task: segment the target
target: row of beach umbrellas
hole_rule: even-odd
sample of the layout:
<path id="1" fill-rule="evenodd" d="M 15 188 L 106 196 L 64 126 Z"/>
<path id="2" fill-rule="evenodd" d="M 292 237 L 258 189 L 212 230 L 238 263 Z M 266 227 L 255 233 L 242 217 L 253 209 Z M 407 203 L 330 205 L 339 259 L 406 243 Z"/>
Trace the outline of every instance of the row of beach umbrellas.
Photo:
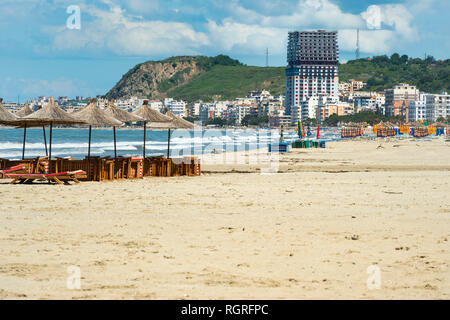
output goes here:
<path id="1" fill-rule="evenodd" d="M 116 136 L 116 127 L 120 126 L 127 122 L 138 122 L 143 123 L 144 129 L 143 156 L 145 159 L 146 145 L 146 136 L 147 126 L 151 129 L 168 129 L 168 158 L 170 155 L 170 137 L 172 129 L 194 129 L 193 124 L 177 116 L 166 109 L 165 115 L 149 107 L 147 99 L 138 109 L 131 113 L 121 109 L 112 103 L 109 103 L 103 110 L 98 107 L 96 99 L 92 99 L 88 105 L 73 113 L 69 114 L 57 105 L 52 96 L 50 102 L 35 112 L 34 112 L 26 105 L 14 115 L 1 104 L 2 100 L 0 97 L 0 124 L 8 125 L 24 129 L 23 147 L 22 158 L 25 156 L 26 132 L 27 128 L 34 127 L 42 127 L 46 151 L 46 155 L 51 159 L 52 145 L 52 133 L 53 125 L 89 125 L 88 159 L 90 156 L 92 127 L 112 127 L 114 139 L 114 155 L 117 159 Z M 50 127 L 49 148 L 47 152 L 47 146 L 45 130 L 46 125 Z"/>

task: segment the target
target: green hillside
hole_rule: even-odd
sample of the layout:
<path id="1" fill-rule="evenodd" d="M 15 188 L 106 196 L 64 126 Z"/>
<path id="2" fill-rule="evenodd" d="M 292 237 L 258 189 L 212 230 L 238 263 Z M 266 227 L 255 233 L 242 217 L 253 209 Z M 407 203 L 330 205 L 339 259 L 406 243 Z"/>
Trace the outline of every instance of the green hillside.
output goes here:
<path id="1" fill-rule="evenodd" d="M 339 73 L 340 81 L 344 81 L 350 79 L 361 80 L 367 83 L 367 87 L 363 90 L 373 90 L 377 91 L 389 88 L 398 83 L 406 83 L 417 86 L 422 91 L 432 93 L 439 93 L 444 90 L 450 92 L 450 60 L 441 61 L 437 61 L 432 57 L 428 57 L 427 59 L 409 58 L 405 55 L 401 56 L 395 53 L 390 58 L 386 56 L 377 56 L 370 59 L 363 59 L 353 60 L 339 66 Z"/>
<path id="2" fill-rule="evenodd" d="M 217 100 L 226 100 L 244 96 L 251 90 L 267 89 L 274 95 L 285 94 L 285 67 L 263 67 L 247 66 L 227 56 L 220 55 L 216 57 L 195 56 L 191 57 L 174 57 L 159 61 L 150 61 L 137 65 L 124 75 L 114 88 L 106 94 L 106 98 L 117 98 L 134 96 L 153 99 L 160 99 L 166 97 L 171 97 L 189 102 L 200 100 L 206 101 Z M 422 91 L 433 93 L 439 93 L 444 90 L 450 92 L 450 60 L 438 61 L 431 57 L 425 59 L 409 58 L 405 55 L 394 54 L 390 57 L 384 56 L 377 56 L 370 59 L 363 59 L 353 60 L 339 66 L 339 73 L 340 81 L 352 79 L 365 81 L 368 86 L 362 90 L 374 90 L 378 91 L 389 88 L 398 83 L 408 83 L 416 86 Z"/>
<path id="3" fill-rule="evenodd" d="M 285 86 L 285 73 L 284 68 L 274 67 L 265 68 L 249 66 L 216 66 L 207 72 L 201 73 L 195 77 L 192 81 L 171 91 L 171 96 L 177 99 L 183 99 L 189 101 L 194 101 L 200 99 L 206 101 L 215 98 L 219 98 L 223 100 L 233 99 L 236 97 L 242 97 L 252 90 L 267 89 L 274 95 L 284 94 Z"/>

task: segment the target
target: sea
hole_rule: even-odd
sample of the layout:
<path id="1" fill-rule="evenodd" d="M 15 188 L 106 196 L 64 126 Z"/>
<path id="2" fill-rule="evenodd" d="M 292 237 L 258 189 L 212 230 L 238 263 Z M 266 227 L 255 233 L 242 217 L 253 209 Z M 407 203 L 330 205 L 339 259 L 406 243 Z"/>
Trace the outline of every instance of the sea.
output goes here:
<path id="1" fill-rule="evenodd" d="M 170 157 L 197 155 L 207 153 L 219 153 L 233 151 L 240 151 L 263 148 L 267 148 L 269 143 L 280 141 L 280 129 L 204 129 L 202 130 L 177 130 L 171 131 L 170 146 Z M 75 159 L 84 159 L 88 152 L 88 142 L 89 130 L 82 128 L 53 128 L 52 141 L 52 157 L 71 157 Z M 117 155 L 126 157 L 143 155 L 143 129 L 135 128 L 131 129 L 121 128 L 116 130 L 116 141 Z M 23 139 L 24 129 L 1 127 L 0 132 L 0 158 L 14 160 L 22 158 Z M 93 128 L 91 140 L 91 156 L 114 156 L 113 128 Z M 151 130 L 147 129 L 146 138 L 146 156 L 167 156 L 168 144 L 168 130 Z M 44 133 L 42 128 L 27 128 L 26 135 L 25 158 L 31 158 L 45 155 Z M 326 128 L 320 129 L 321 141 L 330 141 L 339 139 L 338 133 L 334 130 Z M 283 131 L 284 141 L 289 142 L 299 139 L 296 131 Z M 49 142 L 49 130 L 47 127 L 46 132 L 47 145 Z M 317 136 L 314 129 L 310 136 L 312 140 Z"/>

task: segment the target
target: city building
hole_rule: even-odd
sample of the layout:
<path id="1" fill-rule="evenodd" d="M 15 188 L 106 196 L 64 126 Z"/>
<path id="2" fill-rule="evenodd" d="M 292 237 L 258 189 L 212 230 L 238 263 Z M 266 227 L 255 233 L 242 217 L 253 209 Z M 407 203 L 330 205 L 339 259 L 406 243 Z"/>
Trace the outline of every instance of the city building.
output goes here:
<path id="1" fill-rule="evenodd" d="M 60 105 L 68 102 L 69 100 L 70 99 L 66 96 L 62 96 L 58 97 L 57 101 Z"/>
<path id="2" fill-rule="evenodd" d="M 420 92 L 415 86 L 407 84 L 398 84 L 392 88 L 385 90 L 385 108 L 386 116 L 395 116 L 402 115 L 404 116 L 407 121 L 409 118 L 409 105 L 411 101 L 418 100 Z"/>
<path id="3" fill-rule="evenodd" d="M 345 94 L 359 90 L 365 86 L 367 84 L 362 81 L 359 81 L 351 79 L 350 80 L 343 82 L 339 82 L 338 89 L 339 87 L 339 92 L 341 92 Z"/>
<path id="4" fill-rule="evenodd" d="M 202 104 L 202 102 L 200 101 L 191 104 L 187 106 L 187 112 L 189 117 L 194 117 L 199 116 L 200 112 L 200 108 Z"/>
<path id="5" fill-rule="evenodd" d="M 347 102 L 353 102 L 354 108 L 355 108 L 355 112 L 368 111 L 376 112 L 384 107 L 385 103 L 385 98 L 384 93 L 370 92 L 354 92 L 349 95 Z"/>
<path id="6" fill-rule="evenodd" d="M 286 84 L 286 97 L 285 106 L 287 115 L 291 115 L 292 110 L 296 108 L 300 108 L 302 101 L 324 94 L 332 98 L 333 100 L 338 101 L 338 67 L 339 51 L 337 41 L 337 31 L 328 32 L 323 30 L 316 31 L 299 31 L 289 32 L 288 39 L 287 53 Z M 293 122 L 297 121 L 297 117 L 292 117 Z M 296 114 L 301 114 L 298 110 Z"/>
<path id="7" fill-rule="evenodd" d="M 150 100 L 148 103 L 150 108 L 151 108 L 157 111 L 162 111 L 164 107 L 164 105 L 162 101 L 158 100 Z"/>
<path id="8" fill-rule="evenodd" d="M 287 115 L 269 115 L 268 117 L 269 127 L 273 128 L 282 126 L 287 127 L 291 125 L 291 116 Z"/>
<path id="9" fill-rule="evenodd" d="M 177 101 L 172 98 L 165 98 L 163 103 L 165 107 L 166 107 L 173 113 L 177 116 L 182 117 L 186 117 L 186 103 L 183 101 Z"/>
<path id="10" fill-rule="evenodd" d="M 419 99 L 417 100 L 411 101 L 409 105 L 408 120 L 408 122 L 422 121 L 426 119 L 426 109 L 425 94 L 421 93 L 420 92 Z"/>
<path id="11" fill-rule="evenodd" d="M 201 104 L 200 107 L 199 115 L 199 119 L 203 125 L 205 124 L 208 119 L 216 117 L 216 112 L 214 104 Z"/>
<path id="12" fill-rule="evenodd" d="M 250 111 L 253 105 L 251 104 L 237 104 L 233 106 L 234 115 L 232 117 L 235 121 L 236 124 L 241 124 L 242 120 L 245 116 L 250 114 Z"/>
<path id="13" fill-rule="evenodd" d="M 322 121 L 334 114 L 341 116 L 348 115 L 354 113 L 354 107 L 352 103 L 344 102 L 336 102 L 338 103 L 333 103 L 319 104 L 318 108 L 317 109 L 317 114 L 316 116 L 317 120 Z"/>
<path id="14" fill-rule="evenodd" d="M 447 118 L 450 114 L 450 95 L 446 93 L 442 94 L 425 94 L 426 114 L 426 120 L 429 122 L 436 122 L 440 118 Z"/>

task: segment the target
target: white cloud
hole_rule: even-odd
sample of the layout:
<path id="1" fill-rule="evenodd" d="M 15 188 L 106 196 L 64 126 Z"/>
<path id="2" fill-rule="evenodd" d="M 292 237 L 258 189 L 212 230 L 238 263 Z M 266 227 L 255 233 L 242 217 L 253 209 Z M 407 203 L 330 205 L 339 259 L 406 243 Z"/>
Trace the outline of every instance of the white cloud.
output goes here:
<path id="1" fill-rule="evenodd" d="M 232 2 L 229 4 L 230 12 L 233 12 L 233 18 L 242 22 L 247 21 L 260 24 L 264 26 L 292 28 L 300 27 L 311 27 L 332 28 L 336 29 L 360 26 L 363 24 L 363 19 L 358 15 L 345 13 L 335 4 L 327 0 L 299 0 L 296 4 L 289 6 L 289 13 L 277 15 L 267 15 L 261 14 L 255 11 L 244 8 L 237 2 Z M 267 1 L 262 0 L 263 3 Z"/>
<path id="2" fill-rule="evenodd" d="M 300 0 L 292 8 L 291 13 L 273 16 L 260 14 L 254 10 L 245 9 L 238 1 L 234 1 L 229 4 L 229 9 L 234 12 L 234 16 L 224 20 L 220 26 L 210 21 L 208 25 L 210 37 L 213 37 L 212 31 L 220 30 L 220 36 L 218 40 L 227 39 L 232 43 L 239 43 L 241 47 L 250 50 L 258 45 L 253 42 L 246 45 L 242 40 L 246 35 L 261 32 L 261 37 L 275 35 L 272 39 L 265 39 L 266 43 L 272 41 L 277 45 L 277 51 L 284 52 L 287 30 L 296 30 L 322 28 L 332 30 L 339 30 L 339 46 L 342 51 L 354 51 L 356 47 L 356 28 L 361 29 L 360 36 L 360 48 L 362 52 L 373 54 L 385 53 L 393 49 L 398 44 L 417 40 L 418 36 L 417 30 L 411 26 L 414 17 L 403 4 L 392 4 L 377 6 L 369 6 L 368 10 L 360 14 L 345 13 L 335 4 L 327 0 Z M 371 28 L 367 28 L 366 19 L 372 23 Z M 380 15 L 373 21 L 374 12 Z M 222 46 L 227 50 L 231 46 Z M 280 39 L 285 42 L 280 44 Z M 267 1 L 261 0 L 262 4 Z M 378 30 L 367 30 L 374 28 Z M 221 42 L 229 43 L 222 40 Z"/>
<path id="3" fill-rule="evenodd" d="M 125 10 L 109 1 L 103 0 L 110 6 L 109 10 L 103 10 L 93 6 L 85 6 L 82 11 L 95 18 L 93 22 L 82 22 L 81 30 L 53 29 L 54 34 L 53 45 L 54 50 L 63 50 L 63 51 L 80 49 L 94 52 L 105 48 L 118 55 L 151 55 L 195 53 L 198 48 L 209 45 L 209 39 L 204 33 L 195 31 L 191 25 L 179 22 L 147 21 L 127 15 Z"/>
<path id="4" fill-rule="evenodd" d="M 282 54 L 285 50 L 285 46 L 287 35 L 287 29 L 277 28 L 273 28 L 256 25 L 243 24 L 229 20 L 225 20 L 220 24 L 210 20 L 207 25 L 207 28 L 211 43 L 213 43 L 216 47 L 228 52 L 232 51 L 238 53 L 245 54 L 258 52 L 262 53 L 265 48 L 269 47 L 274 54 Z"/>
<path id="5" fill-rule="evenodd" d="M 392 45 L 391 40 L 394 36 L 394 32 L 390 30 L 360 30 L 360 51 L 373 54 L 384 54 L 390 50 Z M 356 50 L 356 41 L 357 37 L 355 29 L 345 29 L 339 30 L 338 37 L 338 41 L 340 50 L 348 51 L 352 51 Z"/>
<path id="6" fill-rule="evenodd" d="M 125 3 L 130 10 L 142 12 L 147 13 L 156 13 L 161 10 L 161 5 L 159 0 L 125 0 Z"/>
<path id="7" fill-rule="evenodd" d="M 381 27 L 381 10 L 379 6 L 377 5 L 370 5 L 367 9 L 366 11 L 361 13 L 362 18 L 366 21 L 367 25 L 367 28 L 372 29 L 380 29 Z"/>
<path id="8" fill-rule="evenodd" d="M 179 22 L 161 21 L 150 18 L 145 19 L 131 15 L 124 9 L 111 0 L 101 0 L 107 5 L 106 9 L 93 5 L 82 5 L 82 15 L 89 15 L 92 19 L 82 20 L 81 30 L 68 30 L 64 28 L 54 28 L 46 29 L 53 37 L 52 51 L 61 52 L 78 52 L 89 54 L 100 52 L 111 52 L 120 56 L 163 55 L 194 54 L 219 51 L 231 54 L 256 54 L 268 47 L 272 54 L 285 54 L 287 31 L 295 30 L 323 28 L 339 31 L 339 43 L 342 51 L 353 51 L 356 47 L 356 27 L 361 29 L 360 46 L 362 52 L 373 54 L 388 52 L 400 43 L 411 42 L 417 40 L 417 30 L 412 27 L 413 16 L 403 4 L 392 4 L 371 6 L 364 12 L 357 14 L 343 12 L 339 6 L 329 0 L 299 0 L 293 4 L 290 13 L 263 14 L 255 8 L 248 9 L 237 0 L 218 4 L 228 16 L 220 21 L 209 19 L 200 32 L 187 22 Z M 122 0 L 135 13 L 139 7 L 144 12 L 158 11 L 162 5 L 159 0 Z M 379 12 L 380 16 L 371 21 L 376 30 L 369 30 L 365 21 L 373 17 L 373 12 Z M 260 0 L 261 7 L 266 11 L 274 6 L 272 1 Z M 39 52 L 46 52 L 41 47 Z"/>
<path id="9" fill-rule="evenodd" d="M 6 77 L 0 85 L 0 95 L 5 96 L 11 96 L 11 92 L 20 93 L 21 96 L 30 96 L 28 97 L 43 95 L 51 96 L 52 95 L 56 96 L 62 93 L 71 96 L 77 95 L 80 91 L 89 92 L 93 91 L 91 87 L 90 90 L 82 81 L 63 78 L 53 80 L 49 80 L 25 78 L 20 78 Z"/>

